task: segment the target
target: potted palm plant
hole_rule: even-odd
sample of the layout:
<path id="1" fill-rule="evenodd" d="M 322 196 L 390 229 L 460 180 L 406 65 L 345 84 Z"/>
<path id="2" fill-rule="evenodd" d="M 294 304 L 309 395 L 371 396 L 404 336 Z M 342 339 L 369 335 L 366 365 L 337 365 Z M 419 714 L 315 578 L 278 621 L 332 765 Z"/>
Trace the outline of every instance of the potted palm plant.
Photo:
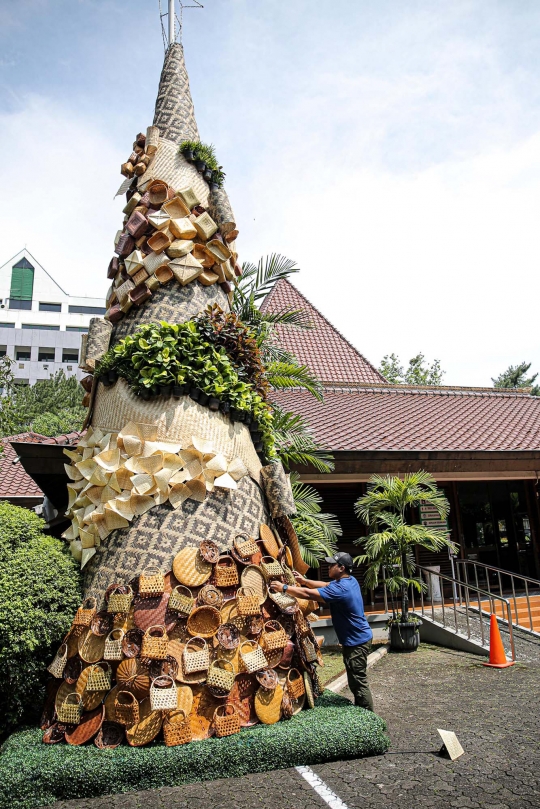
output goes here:
<path id="1" fill-rule="evenodd" d="M 409 588 L 413 587 L 419 592 L 427 586 L 416 576 L 415 548 L 420 547 L 436 552 L 448 547 L 455 553 L 456 547 L 445 531 L 411 522 L 411 512 L 423 503 L 428 503 L 434 507 L 441 518 L 446 518 L 449 510 L 448 502 L 431 475 L 423 471 L 407 474 L 403 478 L 374 475 L 369 480 L 366 494 L 355 502 L 355 511 L 358 518 L 368 526 L 370 533 L 354 542 L 362 546 L 364 552 L 355 559 L 356 564 L 368 564 L 365 579 L 366 588 L 377 588 L 382 575 L 392 599 L 392 615 L 388 623 L 391 647 L 400 650 L 415 650 L 419 643 L 419 619 L 409 612 Z M 399 593 L 401 602 L 401 613 L 396 610 L 394 598 Z"/>

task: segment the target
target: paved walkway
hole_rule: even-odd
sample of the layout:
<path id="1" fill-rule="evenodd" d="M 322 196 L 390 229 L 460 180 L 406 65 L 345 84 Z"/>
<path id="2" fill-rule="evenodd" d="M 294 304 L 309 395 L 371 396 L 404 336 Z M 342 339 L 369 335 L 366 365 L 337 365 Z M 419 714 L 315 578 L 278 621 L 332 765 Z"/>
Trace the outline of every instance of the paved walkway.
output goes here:
<path id="1" fill-rule="evenodd" d="M 387 654 L 369 673 L 377 711 L 387 720 L 392 746 L 386 756 L 320 765 L 312 768 L 350 809 L 419 809 L 538 809 L 540 803 L 540 663 L 520 664 L 502 671 L 484 668 L 476 656 L 423 645 L 416 654 Z M 295 770 L 285 770 L 239 778 L 94 799 L 56 803 L 53 809 L 221 809 L 240 806 L 244 809 L 321 809 L 327 805 Z M 436 727 L 456 731 L 466 754 L 454 762 L 437 757 L 435 752 L 441 744 Z"/>

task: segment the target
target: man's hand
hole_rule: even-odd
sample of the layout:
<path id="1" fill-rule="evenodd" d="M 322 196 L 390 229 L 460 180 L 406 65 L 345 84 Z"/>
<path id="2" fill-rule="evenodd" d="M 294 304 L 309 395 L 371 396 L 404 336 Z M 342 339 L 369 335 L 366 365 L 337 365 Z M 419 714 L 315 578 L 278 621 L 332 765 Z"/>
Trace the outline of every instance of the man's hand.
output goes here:
<path id="1" fill-rule="evenodd" d="M 283 583 L 276 580 L 275 580 L 270 583 L 270 590 L 273 592 L 282 592 L 283 590 Z"/>
<path id="2" fill-rule="evenodd" d="M 309 580 L 296 571 L 293 571 L 293 574 L 299 586 L 307 586 Z"/>

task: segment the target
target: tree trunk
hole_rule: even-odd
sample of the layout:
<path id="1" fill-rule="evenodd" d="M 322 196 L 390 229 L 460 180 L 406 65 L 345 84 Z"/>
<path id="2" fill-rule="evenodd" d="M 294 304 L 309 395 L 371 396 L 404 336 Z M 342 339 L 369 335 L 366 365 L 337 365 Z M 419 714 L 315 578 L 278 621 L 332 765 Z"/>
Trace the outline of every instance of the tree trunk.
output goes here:
<path id="1" fill-rule="evenodd" d="M 401 599 L 402 603 L 402 621 L 405 622 L 408 620 L 408 587 L 405 583 L 402 587 Z M 406 558 L 404 553 L 401 560 L 402 575 L 404 579 L 406 576 Z"/>

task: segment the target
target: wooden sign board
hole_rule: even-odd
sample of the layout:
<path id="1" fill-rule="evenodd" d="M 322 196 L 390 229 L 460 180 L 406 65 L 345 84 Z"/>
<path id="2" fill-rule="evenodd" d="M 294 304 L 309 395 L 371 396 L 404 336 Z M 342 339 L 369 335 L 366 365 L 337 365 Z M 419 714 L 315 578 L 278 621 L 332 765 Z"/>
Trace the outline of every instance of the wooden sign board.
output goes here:
<path id="1" fill-rule="evenodd" d="M 443 745 L 440 751 L 440 755 L 447 754 L 452 761 L 464 754 L 464 751 L 454 732 L 440 729 L 437 730 L 443 740 Z"/>

